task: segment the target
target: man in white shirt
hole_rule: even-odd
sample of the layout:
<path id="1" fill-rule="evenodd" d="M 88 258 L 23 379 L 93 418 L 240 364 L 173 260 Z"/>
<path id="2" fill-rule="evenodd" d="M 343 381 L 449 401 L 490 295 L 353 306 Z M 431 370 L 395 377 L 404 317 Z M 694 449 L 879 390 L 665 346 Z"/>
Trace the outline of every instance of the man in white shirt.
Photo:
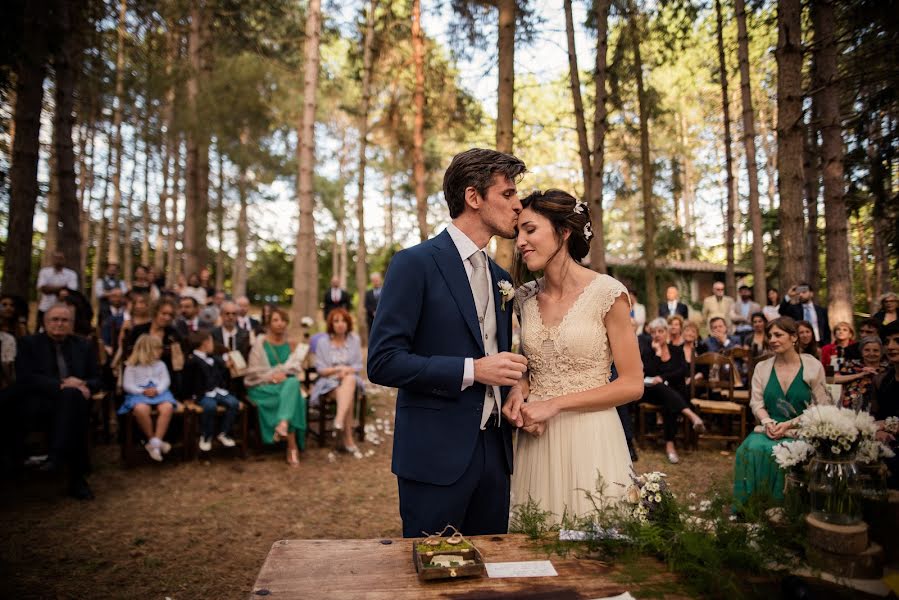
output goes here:
<path id="1" fill-rule="evenodd" d="M 752 315 L 761 311 L 761 306 L 752 300 L 752 291 L 750 287 L 745 285 L 741 285 L 738 290 L 739 298 L 732 307 L 730 315 L 731 321 L 734 325 L 734 334 L 740 339 L 753 330 L 751 322 Z"/>
<path id="2" fill-rule="evenodd" d="M 39 271 L 37 286 L 40 296 L 38 307 L 37 321 L 39 329 L 43 330 L 43 315 L 48 309 L 59 301 L 58 294 L 63 289 L 78 290 L 78 277 L 75 271 L 65 267 L 65 255 L 59 251 L 55 251 L 52 256 L 52 266 L 43 268 Z"/>
<path id="3" fill-rule="evenodd" d="M 336 308 L 342 308 L 348 311 L 350 310 L 350 298 L 348 293 L 344 290 L 340 288 L 338 277 L 334 276 L 331 280 L 330 288 L 326 292 L 324 296 L 324 316 L 326 320 L 330 312 Z"/>
<path id="4" fill-rule="evenodd" d="M 248 314 L 250 306 L 250 302 L 247 296 L 241 296 L 236 299 L 237 311 L 237 327 L 244 330 L 253 332 L 257 334 L 260 333 L 261 326 L 258 320 Z"/>

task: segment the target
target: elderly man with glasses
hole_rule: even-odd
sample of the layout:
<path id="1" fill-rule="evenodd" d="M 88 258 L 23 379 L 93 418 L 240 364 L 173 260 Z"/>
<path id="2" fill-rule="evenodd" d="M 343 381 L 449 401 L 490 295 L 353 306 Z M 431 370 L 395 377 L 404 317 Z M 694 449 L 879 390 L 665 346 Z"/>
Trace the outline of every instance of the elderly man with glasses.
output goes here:
<path id="1" fill-rule="evenodd" d="M 38 429 L 49 429 L 49 456 L 46 468 L 54 472 L 66 466 L 68 473 L 68 494 L 78 499 L 89 500 L 94 497 L 85 477 L 89 469 L 89 457 L 87 441 L 91 396 L 100 386 L 100 374 L 96 352 L 87 341 L 73 334 L 74 316 L 71 306 L 56 303 L 44 313 L 44 332 L 20 339 L 16 362 L 16 374 L 17 380 L 15 398 L 16 448 L 15 457 L 21 459 L 25 432 Z"/>
<path id="2" fill-rule="evenodd" d="M 725 284 L 719 281 L 715 281 L 712 287 L 713 294 L 704 299 L 702 307 L 702 315 L 704 323 L 709 324 L 712 318 L 719 317 L 725 320 L 726 327 L 728 332 L 732 331 L 731 313 L 735 302 L 732 297 L 725 295 Z"/>

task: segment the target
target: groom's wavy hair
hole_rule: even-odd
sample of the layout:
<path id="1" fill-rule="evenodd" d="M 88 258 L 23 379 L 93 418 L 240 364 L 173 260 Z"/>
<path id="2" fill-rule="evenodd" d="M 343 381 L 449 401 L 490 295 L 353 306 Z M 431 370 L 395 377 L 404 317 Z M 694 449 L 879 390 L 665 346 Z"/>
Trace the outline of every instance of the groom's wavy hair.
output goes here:
<path id="1" fill-rule="evenodd" d="M 522 209 L 530 209 L 548 219 L 550 222 L 559 245 L 549 260 L 553 258 L 564 247 L 568 253 L 576 262 L 580 262 L 588 253 L 590 245 L 585 233 L 586 226 L 590 221 L 589 209 L 586 203 L 581 203 L 581 212 L 576 211 L 578 200 L 569 193 L 559 189 L 549 189 L 544 191 L 535 191 L 521 200 Z M 513 267 L 514 276 L 517 284 L 523 283 L 527 278 L 527 270 L 516 247 L 515 261 Z M 566 230 L 570 232 L 566 245 L 563 241 Z"/>
<path id="2" fill-rule="evenodd" d="M 455 219 L 463 213 L 465 205 L 465 189 L 472 187 L 483 197 L 489 187 L 493 184 L 495 175 L 500 174 L 515 182 L 527 171 L 525 163 L 513 155 L 488 149 L 472 148 L 455 156 L 444 174 L 443 191 L 451 218 Z"/>

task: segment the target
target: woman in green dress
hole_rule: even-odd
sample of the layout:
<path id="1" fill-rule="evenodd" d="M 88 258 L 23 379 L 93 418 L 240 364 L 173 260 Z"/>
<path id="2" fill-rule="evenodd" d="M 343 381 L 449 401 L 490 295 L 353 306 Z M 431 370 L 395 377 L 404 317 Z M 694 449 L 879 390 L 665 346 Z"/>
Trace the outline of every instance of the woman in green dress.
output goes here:
<path id="1" fill-rule="evenodd" d="M 767 342 L 774 356 L 757 364 L 752 377 L 750 407 L 759 424 L 737 449 L 735 460 L 734 487 L 735 504 L 738 509 L 746 503 L 751 495 L 762 492 L 777 501 L 783 501 L 784 473 L 775 462 L 772 452 L 774 446 L 796 434 L 793 427 L 804 409 L 812 403 L 823 404 L 833 403 L 825 387 L 825 373 L 822 363 L 812 356 L 798 353 L 798 335 L 796 322 L 788 317 L 779 317 L 766 325 Z"/>
<path id="2" fill-rule="evenodd" d="M 287 463 L 292 467 L 299 467 L 299 449 L 304 447 L 306 430 L 306 401 L 302 394 L 298 377 L 302 369 L 302 363 L 308 350 L 307 344 L 291 345 L 285 336 L 290 317 L 287 312 L 277 307 L 272 312 L 267 334 L 257 336 L 250 353 L 245 380 L 249 399 L 258 409 L 260 434 L 264 443 L 272 443 L 286 438 L 287 446 Z"/>

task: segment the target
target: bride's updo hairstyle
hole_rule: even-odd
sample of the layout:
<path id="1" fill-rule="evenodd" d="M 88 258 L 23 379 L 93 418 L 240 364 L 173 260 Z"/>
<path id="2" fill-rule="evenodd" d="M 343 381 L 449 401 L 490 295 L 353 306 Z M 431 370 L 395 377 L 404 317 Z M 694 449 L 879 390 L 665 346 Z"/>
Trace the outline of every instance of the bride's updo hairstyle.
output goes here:
<path id="1" fill-rule="evenodd" d="M 549 189 L 544 191 L 536 191 L 521 200 L 523 209 L 529 209 L 549 220 L 559 245 L 550 260 L 564 247 L 575 261 L 579 262 L 588 254 L 592 233 L 589 211 L 586 202 L 580 202 L 569 193 L 558 189 Z M 513 267 L 516 283 L 523 283 L 527 278 L 527 269 L 516 249 L 515 265 Z M 567 243 L 563 241 L 566 230 L 570 233 Z"/>
<path id="2" fill-rule="evenodd" d="M 524 209 L 530 209 L 549 220 L 560 243 L 560 247 L 566 231 L 570 231 L 570 235 L 567 241 L 567 251 L 574 260 L 579 262 L 588 254 L 590 244 L 589 240 L 593 234 L 589 226 L 590 220 L 589 212 L 586 203 L 577 201 L 571 194 L 559 189 L 551 189 L 544 191 L 535 191 L 520 201 Z"/>

